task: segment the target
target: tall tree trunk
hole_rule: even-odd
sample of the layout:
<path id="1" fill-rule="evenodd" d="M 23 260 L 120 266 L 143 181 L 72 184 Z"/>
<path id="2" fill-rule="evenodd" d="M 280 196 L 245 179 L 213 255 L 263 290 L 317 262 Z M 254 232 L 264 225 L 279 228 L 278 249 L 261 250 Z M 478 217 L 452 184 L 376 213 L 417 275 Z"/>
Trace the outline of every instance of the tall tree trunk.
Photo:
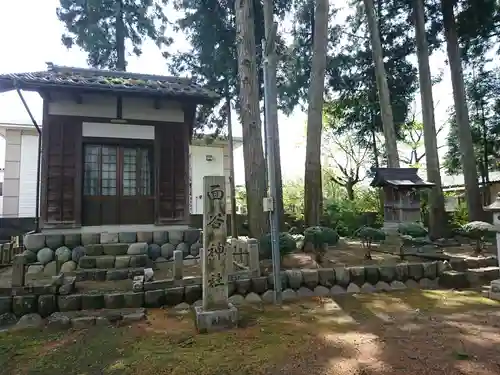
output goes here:
<path id="1" fill-rule="evenodd" d="M 426 160 L 427 177 L 430 182 L 434 183 L 434 187 L 431 190 L 429 198 L 429 230 L 431 238 L 435 239 L 444 237 L 446 233 L 447 223 L 440 171 L 436 129 L 435 122 L 432 89 L 432 84 L 429 60 L 429 52 L 425 28 L 425 15 L 424 0 L 413 0 L 415 23 L 415 29 L 419 70 L 420 93 L 424 131 L 424 141 Z"/>
<path id="2" fill-rule="evenodd" d="M 322 198 L 321 153 L 321 144 L 322 124 L 324 97 L 324 83 L 326 67 L 326 59 L 328 36 L 328 24 L 329 0 L 316 0 L 316 4 L 314 16 L 315 19 L 313 33 L 313 49 L 310 84 L 308 99 L 307 141 L 306 148 L 304 199 L 305 223 L 309 226 L 319 225 L 322 207 Z"/>
<path id="3" fill-rule="evenodd" d="M 238 62 L 238 73 L 240 89 L 240 110 L 243 134 L 243 150 L 245 165 L 245 181 L 247 196 L 248 222 L 251 235 L 256 238 L 260 238 L 267 230 L 267 223 L 266 216 L 263 210 L 263 199 L 266 194 L 265 172 L 266 170 L 263 152 L 259 102 L 259 93 L 256 60 L 256 47 L 254 27 L 254 13 L 252 0 L 236 0 L 235 4 Z"/>
<path id="4" fill-rule="evenodd" d="M 230 171 L 229 176 L 230 195 L 231 209 L 231 221 L 230 225 L 231 233 L 231 237 L 236 238 L 238 237 L 236 222 L 236 201 L 235 192 L 234 169 L 234 157 L 233 142 L 232 125 L 231 104 L 231 100 L 228 94 L 226 97 L 227 118 L 228 134 L 228 142 L 229 164 Z"/>
<path id="5" fill-rule="evenodd" d="M 124 71 L 126 70 L 125 49 L 125 28 L 123 16 L 123 4 L 122 0 L 117 1 L 116 24 L 116 47 L 117 59 L 116 68 L 119 70 Z"/>
<path id="6" fill-rule="evenodd" d="M 385 69 L 383 61 L 383 54 L 378 25 L 376 19 L 373 0 L 363 0 L 367 17 L 367 21 L 371 39 L 372 51 L 375 68 L 376 81 L 378 90 L 381 113 L 384 134 L 387 154 L 388 167 L 399 168 L 399 159 L 397 147 L 397 142 L 389 91 Z"/>
<path id="7" fill-rule="evenodd" d="M 347 192 L 348 200 L 353 201 L 354 201 L 355 197 L 354 192 L 354 185 L 352 182 L 348 181 L 347 181 L 345 185 L 346 190 Z"/>
<path id="8" fill-rule="evenodd" d="M 464 179 L 469 221 L 478 221 L 483 220 L 483 212 L 477 174 L 476 159 L 474 153 L 470 124 L 465 92 L 462 66 L 454 13 L 454 0 L 441 0 L 448 58 L 450 66 L 452 84 L 455 108 L 455 112 L 462 158 L 462 162 L 464 174 Z"/>
<path id="9" fill-rule="evenodd" d="M 268 121 L 273 124 L 275 124 L 273 138 L 275 146 L 275 172 L 276 194 L 275 210 L 276 210 L 279 220 L 279 227 L 280 231 L 284 231 L 285 229 L 283 201 L 283 194 L 281 162 L 279 131 L 278 120 L 277 97 L 277 79 L 276 75 L 277 67 L 277 56 L 274 48 L 272 52 L 268 57 L 269 65 L 268 79 L 269 81 L 269 88 L 271 99 L 268 103 L 270 107 L 269 110 L 270 117 Z M 273 25 L 274 20 L 273 15 L 273 0 L 264 0 L 263 9 L 264 13 L 265 35 L 266 40 L 268 40 L 270 31 Z"/>
<path id="10" fill-rule="evenodd" d="M 482 140 L 483 140 L 483 162 L 485 166 L 485 180 L 483 186 L 483 196 L 484 206 L 490 205 L 491 201 L 489 185 L 489 165 L 488 160 L 489 152 L 488 147 L 487 130 L 485 114 L 484 101 L 482 98 L 480 102 L 481 114 Z"/>

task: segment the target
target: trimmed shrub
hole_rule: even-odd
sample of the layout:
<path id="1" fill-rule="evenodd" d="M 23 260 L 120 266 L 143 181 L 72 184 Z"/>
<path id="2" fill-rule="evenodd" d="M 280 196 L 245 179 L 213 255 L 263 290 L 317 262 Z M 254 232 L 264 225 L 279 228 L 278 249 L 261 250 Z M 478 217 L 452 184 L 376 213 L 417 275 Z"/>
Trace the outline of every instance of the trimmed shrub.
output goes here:
<path id="1" fill-rule="evenodd" d="M 480 254 L 484 246 L 484 239 L 497 232 L 496 227 L 489 223 L 480 221 L 474 221 L 466 224 L 462 226 L 461 234 L 465 236 L 470 238 L 476 242 L 475 253 Z"/>
<path id="2" fill-rule="evenodd" d="M 356 231 L 354 235 L 362 241 L 362 245 L 365 250 L 365 259 L 372 259 L 371 255 L 372 243 L 375 242 L 379 242 L 385 240 L 386 234 L 382 230 L 367 226 L 365 226 L 360 228 Z"/>
<path id="3" fill-rule="evenodd" d="M 400 223 L 398 226 L 398 231 L 401 235 L 405 235 L 410 236 L 415 238 L 420 237 L 425 237 L 429 234 L 426 228 L 424 228 L 422 224 L 415 222 L 410 222 L 408 223 Z"/>
<path id="4" fill-rule="evenodd" d="M 308 227 L 304 232 L 304 239 L 305 243 L 311 242 L 316 248 L 319 248 L 326 244 L 327 245 L 334 245 L 338 243 L 339 237 L 338 233 L 334 230 L 330 228 L 318 226 L 313 227 Z"/>
<path id="5" fill-rule="evenodd" d="M 279 245 L 280 253 L 281 257 L 292 252 L 297 249 L 297 242 L 291 234 L 287 232 L 281 232 L 279 235 Z M 260 239 L 260 256 L 266 259 L 271 259 L 272 255 L 271 234 L 269 233 L 265 235 Z"/>

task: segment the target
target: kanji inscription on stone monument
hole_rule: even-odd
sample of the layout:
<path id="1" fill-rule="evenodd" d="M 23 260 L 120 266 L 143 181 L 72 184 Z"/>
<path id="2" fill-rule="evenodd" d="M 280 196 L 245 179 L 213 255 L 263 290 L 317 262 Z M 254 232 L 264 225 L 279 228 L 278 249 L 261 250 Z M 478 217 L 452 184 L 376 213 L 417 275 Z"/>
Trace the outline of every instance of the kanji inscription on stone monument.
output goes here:
<path id="1" fill-rule="evenodd" d="M 226 224 L 226 211 L 225 178 L 222 176 L 206 176 L 204 179 L 204 226 L 203 230 L 204 248 L 202 263 L 203 279 L 203 308 L 210 309 L 221 307 L 227 308 L 228 300 L 228 281 L 226 263 L 228 260 L 226 248 L 228 246 L 226 242 L 227 233 Z"/>

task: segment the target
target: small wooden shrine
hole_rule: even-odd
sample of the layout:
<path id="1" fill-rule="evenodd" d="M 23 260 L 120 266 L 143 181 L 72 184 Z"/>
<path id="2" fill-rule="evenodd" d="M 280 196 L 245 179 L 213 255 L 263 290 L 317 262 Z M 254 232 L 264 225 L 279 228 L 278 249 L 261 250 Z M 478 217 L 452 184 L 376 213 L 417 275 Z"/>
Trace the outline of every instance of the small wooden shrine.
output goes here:
<path id="1" fill-rule="evenodd" d="M 434 184 L 423 180 L 417 175 L 418 168 L 379 168 L 375 170 L 375 176 L 370 185 L 373 187 L 380 187 L 383 189 L 384 205 L 384 228 L 394 228 L 400 223 L 421 221 L 420 198 L 419 190 L 434 186 Z"/>

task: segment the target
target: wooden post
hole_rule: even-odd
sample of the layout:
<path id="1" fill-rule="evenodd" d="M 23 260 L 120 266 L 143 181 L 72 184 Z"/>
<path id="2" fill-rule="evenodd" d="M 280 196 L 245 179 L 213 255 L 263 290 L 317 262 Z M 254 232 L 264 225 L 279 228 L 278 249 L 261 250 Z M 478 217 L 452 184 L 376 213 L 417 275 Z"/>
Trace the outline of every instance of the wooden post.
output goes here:
<path id="1" fill-rule="evenodd" d="M 228 257 L 227 248 L 226 207 L 225 184 L 225 176 L 205 176 L 203 180 L 204 190 L 203 244 L 204 248 L 202 263 L 203 287 L 203 306 L 204 310 L 220 308 L 228 309 L 228 269 L 227 262 L 233 260 Z"/>

